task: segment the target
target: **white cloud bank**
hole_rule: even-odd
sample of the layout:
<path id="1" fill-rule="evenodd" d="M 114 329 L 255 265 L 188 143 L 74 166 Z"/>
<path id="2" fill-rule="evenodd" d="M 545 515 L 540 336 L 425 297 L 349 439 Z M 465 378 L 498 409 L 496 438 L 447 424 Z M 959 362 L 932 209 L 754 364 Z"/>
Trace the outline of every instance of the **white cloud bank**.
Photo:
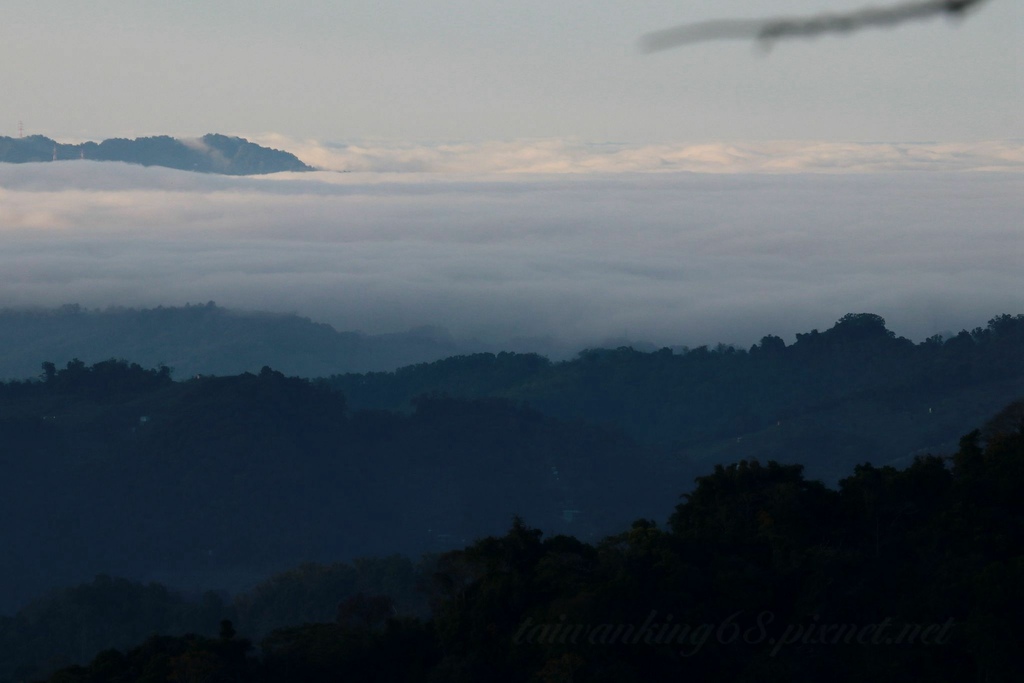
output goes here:
<path id="1" fill-rule="evenodd" d="M 446 167 L 444 148 L 430 151 L 422 165 L 433 172 L 281 174 L 273 177 L 234 178 L 84 161 L 0 166 L 0 306 L 64 304 L 147 306 L 214 300 L 225 306 L 297 312 L 342 328 L 384 333 L 426 324 L 444 326 L 454 334 L 523 349 L 531 343 L 513 339 L 552 337 L 580 346 L 623 335 L 664 345 L 728 342 L 746 345 L 771 332 L 791 339 L 794 332 L 827 327 L 846 312 L 878 312 L 899 333 L 918 340 L 934 333 L 981 325 L 994 314 L 1024 312 L 1024 175 L 1012 172 L 736 173 L 526 173 L 527 168 L 558 171 L 558 163 L 530 159 L 536 148 L 477 147 L 488 172 L 458 173 Z M 1005 170 L 1019 170 L 1018 150 L 1009 145 L 967 156 L 951 151 L 933 166 L 943 170 L 960 158 L 964 168 L 991 169 L 1001 153 Z M 810 164 L 860 169 L 856 154 L 834 154 L 836 146 L 805 146 L 807 161 L 780 167 L 807 169 Z M 894 167 L 925 163 L 921 157 L 892 161 Z M 453 169 L 470 162 L 456 154 Z"/>
<path id="2" fill-rule="evenodd" d="M 431 145 L 420 144 L 328 143 L 269 134 L 255 137 L 258 143 L 291 151 L 307 163 L 323 170 L 366 172 L 499 173 L 689 172 L 706 173 L 800 173 L 872 172 L 906 170 L 950 171 L 1024 171 L 1024 141 L 999 141 L 960 143 L 852 143 L 785 141 L 775 142 L 641 145 L 591 144 L 554 139 Z"/>

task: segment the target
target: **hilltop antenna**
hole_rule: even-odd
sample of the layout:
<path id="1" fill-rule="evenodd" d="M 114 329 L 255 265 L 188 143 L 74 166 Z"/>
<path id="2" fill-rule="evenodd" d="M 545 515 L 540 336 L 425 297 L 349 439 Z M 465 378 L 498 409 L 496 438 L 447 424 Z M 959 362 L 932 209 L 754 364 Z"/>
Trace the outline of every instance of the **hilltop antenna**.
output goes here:
<path id="1" fill-rule="evenodd" d="M 23 123 L 20 119 L 18 125 L 18 136 L 19 138 L 23 138 Z"/>

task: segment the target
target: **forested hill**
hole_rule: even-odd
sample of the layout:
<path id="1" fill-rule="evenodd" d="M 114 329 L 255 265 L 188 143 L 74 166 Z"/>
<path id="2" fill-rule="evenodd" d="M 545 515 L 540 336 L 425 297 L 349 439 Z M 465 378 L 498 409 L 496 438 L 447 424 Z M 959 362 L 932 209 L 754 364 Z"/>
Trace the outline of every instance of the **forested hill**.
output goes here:
<path id="1" fill-rule="evenodd" d="M 314 170 L 289 152 L 263 147 L 242 138 L 208 133 L 201 138 L 184 140 L 165 136 L 146 137 L 135 139 L 113 138 L 98 143 L 62 144 L 40 134 L 22 138 L 0 137 L 0 162 L 13 163 L 44 162 L 70 160 L 114 161 L 150 166 L 162 166 L 181 170 L 232 175 L 250 175 L 292 171 Z"/>
<path id="2" fill-rule="evenodd" d="M 662 445 L 702 463 L 729 462 L 750 457 L 805 463 L 810 473 L 831 483 L 858 462 L 906 464 L 914 454 L 953 452 L 959 436 L 1009 402 L 1024 395 L 1024 315 L 999 315 L 982 326 L 944 339 L 937 336 L 916 344 L 889 331 L 882 317 L 868 313 L 843 316 L 831 329 L 798 334 L 795 344 L 786 345 L 780 337 L 767 336 L 747 351 L 728 346 L 696 348 L 680 353 L 668 349 L 647 353 L 628 348 L 587 350 L 571 361 L 556 363 L 532 354 L 475 354 L 404 368 L 392 372 L 333 376 L 328 382 L 345 394 L 353 407 L 404 410 L 414 396 L 434 393 L 465 397 L 493 396 L 524 402 L 548 415 L 618 426 L 639 442 Z"/>

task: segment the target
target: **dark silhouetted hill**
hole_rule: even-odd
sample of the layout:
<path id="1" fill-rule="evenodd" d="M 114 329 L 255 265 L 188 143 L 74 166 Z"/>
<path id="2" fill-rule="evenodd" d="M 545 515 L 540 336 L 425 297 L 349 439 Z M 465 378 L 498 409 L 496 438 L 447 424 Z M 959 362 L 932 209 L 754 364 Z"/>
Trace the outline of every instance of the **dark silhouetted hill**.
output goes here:
<path id="1" fill-rule="evenodd" d="M 165 136 L 146 137 L 135 139 L 113 138 L 98 143 L 62 144 L 40 134 L 21 138 L 0 137 L 0 162 L 13 163 L 43 162 L 84 159 L 95 161 L 112 161 L 151 166 L 159 166 L 189 171 L 235 175 L 249 175 L 275 173 L 286 171 L 306 171 L 314 170 L 289 152 L 263 147 L 242 138 L 209 133 L 200 139 L 183 140 Z"/>

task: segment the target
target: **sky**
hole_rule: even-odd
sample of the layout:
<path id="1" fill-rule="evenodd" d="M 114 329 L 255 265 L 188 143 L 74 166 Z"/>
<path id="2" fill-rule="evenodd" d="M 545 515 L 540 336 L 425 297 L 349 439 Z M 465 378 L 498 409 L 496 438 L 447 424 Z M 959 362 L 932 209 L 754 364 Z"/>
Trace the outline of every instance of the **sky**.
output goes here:
<path id="1" fill-rule="evenodd" d="M 372 139 L 430 143 L 553 138 L 594 142 L 645 143 L 808 139 L 832 141 L 973 141 L 1022 137 L 1024 104 L 1021 93 L 1024 9 L 1017 0 L 989 0 L 963 21 L 936 18 L 853 34 L 781 42 L 769 52 L 748 41 L 708 43 L 650 55 L 641 52 L 639 40 L 648 32 L 702 20 L 847 11 L 862 7 L 864 0 L 589 1 L 545 0 L 321 0 L 277 1 L 38 0 L 6 6 L 0 29 L 0 134 L 15 135 L 20 120 L 26 131 L 68 140 L 156 134 L 197 135 L 213 132 L 253 135 L 269 133 L 339 142 Z"/>
<path id="2" fill-rule="evenodd" d="M 791 341 L 797 332 L 827 328 L 847 312 L 883 314 L 892 329 L 915 340 L 985 324 L 995 314 L 1024 312 L 1024 102 L 1020 67 L 1024 53 L 1024 2 L 988 0 L 960 22 L 941 17 L 846 35 L 780 41 L 770 48 L 752 41 L 714 41 L 644 55 L 641 36 L 683 23 L 858 10 L 854 0 L 753 0 L 610 2 L 447 0 L 154 2 L 42 0 L 6 8 L 0 32 L 0 136 L 39 133 L 67 142 L 161 134 L 189 137 L 212 132 L 234 134 L 296 154 L 320 172 L 234 179 L 87 161 L 0 166 L 0 306 L 152 306 L 214 301 L 223 306 L 299 313 L 344 329 L 380 333 L 433 324 L 458 336 L 526 350 L 538 339 L 583 346 L 621 337 L 660 345 L 751 344 L 770 332 Z"/>

